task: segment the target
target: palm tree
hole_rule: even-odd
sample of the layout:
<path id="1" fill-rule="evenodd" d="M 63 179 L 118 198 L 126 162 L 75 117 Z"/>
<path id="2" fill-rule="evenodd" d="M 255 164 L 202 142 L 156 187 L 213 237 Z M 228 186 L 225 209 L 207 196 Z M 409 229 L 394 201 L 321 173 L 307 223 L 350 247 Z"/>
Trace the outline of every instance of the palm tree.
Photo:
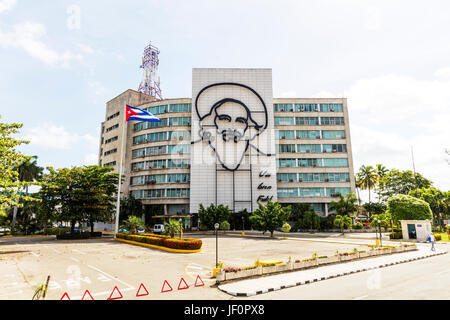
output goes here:
<path id="1" fill-rule="evenodd" d="M 381 184 L 382 179 L 386 176 L 389 170 L 384 166 L 381 164 L 376 164 L 376 172 L 378 179 L 377 178 L 378 190 L 378 198 L 379 202 L 381 201 L 380 192 L 382 189 L 382 182 Z"/>
<path id="2" fill-rule="evenodd" d="M 330 209 L 335 209 L 337 214 L 340 215 L 351 215 L 351 214 L 356 212 L 357 211 L 357 207 L 356 202 L 357 201 L 356 197 L 354 193 L 350 192 L 345 198 L 342 194 L 339 195 L 340 199 L 338 202 L 334 202 L 334 201 L 330 203 Z"/>
<path id="3" fill-rule="evenodd" d="M 169 234 L 172 239 L 176 233 L 180 233 L 181 231 L 181 224 L 178 220 L 174 219 L 169 219 L 168 223 L 166 223 L 164 227 L 165 231 Z"/>
<path id="4" fill-rule="evenodd" d="M 366 166 L 362 165 L 359 172 L 357 175 L 357 179 L 359 180 L 361 189 L 368 189 L 369 191 L 369 203 L 371 202 L 370 195 L 370 193 L 371 189 L 375 187 L 378 181 L 378 176 L 376 170 L 371 166 Z"/>

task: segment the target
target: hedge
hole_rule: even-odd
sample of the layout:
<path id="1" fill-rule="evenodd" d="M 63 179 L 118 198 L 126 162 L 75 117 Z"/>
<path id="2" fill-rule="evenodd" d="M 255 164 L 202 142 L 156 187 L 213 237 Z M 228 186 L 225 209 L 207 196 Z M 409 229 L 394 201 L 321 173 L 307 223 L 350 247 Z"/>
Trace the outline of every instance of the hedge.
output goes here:
<path id="1" fill-rule="evenodd" d="M 169 236 L 149 234 L 133 235 L 128 234 L 124 233 L 118 233 L 115 237 L 127 240 L 145 243 L 153 245 L 165 247 L 173 249 L 196 250 L 200 249 L 202 245 L 202 241 L 198 239 L 184 238 L 182 240 L 177 238 L 170 238 Z"/>

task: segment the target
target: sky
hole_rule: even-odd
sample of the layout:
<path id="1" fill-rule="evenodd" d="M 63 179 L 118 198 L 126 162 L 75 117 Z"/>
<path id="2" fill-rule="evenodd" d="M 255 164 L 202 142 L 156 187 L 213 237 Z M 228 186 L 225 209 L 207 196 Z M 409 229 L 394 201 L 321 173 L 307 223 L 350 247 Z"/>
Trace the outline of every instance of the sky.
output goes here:
<path id="1" fill-rule="evenodd" d="M 160 49 L 159 75 L 164 98 L 191 97 L 192 68 L 212 67 L 272 68 L 274 97 L 346 97 L 348 101 L 351 139 L 355 172 L 363 165 L 384 164 L 388 169 L 413 170 L 412 149 L 416 171 L 433 181 L 435 188 L 450 190 L 450 157 L 444 152 L 450 145 L 450 1 L 387 1 L 327 0 L 303 1 L 229 0 L 225 1 L 121 0 L 72 1 L 58 0 L 0 0 L 0 121 L 24 123 L 19 136 L 31 142 L 20 150 L 27 155 L 38 155 L 38 165 L 60 168 L 98 163 L 100 123 L 105 119 L 105 103 L 128 89 L 137 89 L 142 77 L 140 66 L 143 49 L 150 42 Z"/>

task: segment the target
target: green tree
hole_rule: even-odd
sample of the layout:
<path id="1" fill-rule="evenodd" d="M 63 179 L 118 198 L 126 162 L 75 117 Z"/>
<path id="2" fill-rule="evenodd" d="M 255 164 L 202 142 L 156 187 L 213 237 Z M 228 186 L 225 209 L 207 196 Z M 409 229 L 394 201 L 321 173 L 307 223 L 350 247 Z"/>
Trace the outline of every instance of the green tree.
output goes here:
<path id="1" fill-rule="evenodd" d="M 423 188 L 415 190 L 410 190 L 409 195 L 423 200 L 428 203 L 433 214 L 433 222 L 434 226 L 439 225 L 441 232 L 442 230 L 442 219 L 444 214 L 446 210 L 446 193 L 439 190 L 433 187 Z"/>
<path id="2" fill-rule="evenodd" d="M 369 217 L 374 214 L 377 215 L 377 214 L 381 214 L 385 212 L 387 207 L 384 203 L 380 202 L 376 203 L 377 202 L 368 202 L 370 203 L 365 203 L 363 206 L 365 210 L 369 213 Z"/>
<path id="3" fill-rule="evenodd" d="M 137 228 L 142 227 L 140 228 L 144 228 L 145 226 L 144 221 L 140 218 L 136 216 L 130 216 L 123 222 L 125 226 L 129 228 L 130 232 L 135 233 L 137 233 Z"/>
<path id="4" fill-rule="evenodd" d="M 354 193 L 350 192 L 345 198 L 342 194 L 339 194 L 340 200 L 336 202 L 331 202 L 329 206 L 330 210 L 335 210 L 338 215 L 351 215 L 357 212 L 357 207 L 356 203 L 357 201 L 356 197 Z"/>
<path id="5" fill-rule="evenodd" d="M 19 180 L 19 173 L 17 169 L 18 166 L 26 161 L 30 158 L 20 153 L 15 149 L 20 145 L 28 143 L 27 141 L 15 139 L 12 135 L 19 133 L 19 129 L 22 128 L 22 124 L 13 123 L 9 124 L 0 122 L 0 215 L 5 215 L 5 209 L 9 207 L 16 206 L 21 207 L 23 204 L 19 201 L 39 201 L 39 199 L 25 195 L 21 191 L 27 183 Z"/>
<path id="6" fill-rule="evenodd" d="M 40 217 L 45 221 L 63 221 L 70 222 L 72 233 L 76 223 L 88 222 L 93 230 L 93 222 L 110 220 L 114 210 L 114 196 L 116 192 L 116 187 L 119 178 L 117 174 L 112 172 L 113 168 L 109 167 L 91 166 L 82 167 L 64 168 L 55 170 L 51 166 L 46 169 L 50 172 L 43 175 L 39 194 L 43 201 L 39 211 Z"/>
<path id="7" fill-rule="evenodd" d="M 277 228 L 281 228 L 282 226 L 287 220 L 291 214 L 291 206 L 283 207 L 277 202 L 273 202 L 269 200 L 266 204 L 258 202 L 259 206 L 252 214 L 250 217 L 250 220 L 254 228 L 254 229 L 265 232 L 268 231 L 270 232 L 270 237 L 273 237 L 273 233 Z"/>
<path id="8" fill-rule="evenodd" d="M 425 220 L 432 219 L 432 212 L 428 203 L 420 199 L 406 195 L 401 194 L 390 197 L 388 200 L 388 211 L 392 218 L 397 225 L 400 220 Z"/>
<path id="9" fill-rule="evenodd" d="M 214 230 L 214 223 L 220 223 L 226 221 L 230 218 L 231 212 L 228 207 L 221 204 L 217 206 L 211 204 L 205 209 L 201 203 L 200 205 L 198 213 L 200 221 L 200 224 L 206 227 L 210 230 Z"/>
<path id="10" fill-rule="evenodd" d="M 165 223 L 164 227 L 164 231 L 168 233 L 169 234 L 172 239 L 176 233 L 180 233 L 181 235 L 181 230 L 182 226 L 181 224 L 178 220 L 174 219 L 169 219 L 169 221 Z"/>
<path id="11" fill-rule="evenodd" d="M 345 229 L 349 229 L 352 225 L 352 220 L 349 216 L 345 215 L 336 215 L 334 222 L 334 226 L 335 226 L 341 229 L 341 232 L 344 232 Z"/>
<path id="12" fill-rule="evenodd" d="M 372 228 L 383 227 L 381 228 L 385 228 L 386 231 L 390 226 L 391 224 L 391 217 L 390 213 L 386 212 L 387 213 L 375 214 L 370 217 L 370 221 Z"/>
<path id="13" fill-rule="evenodd" d="M 369 202 L 371 202 L 371 189 L 373 189 L 376 185 L 378 181 L 378 176 L 376 171 L 372 166 L 368 166 L 362 165 L 364 166 L 361 166 L 360 170 L 357 175 L 358 184 L 359 184 L 361 189 L 368 189 L 369 193 Z"/>
<path id="14" fill-rule="evenodd" d="M 301 229 L 309 229 L 311 233 L 313 230 L 317 230 L 320 229 L 321 218 L 312 210 L 311 210 L 304 213 L 303 217 L 298 220 L 297 221 L 296 226 L 296 230 Z"/>
<path id="15" fill-rule="evenodd" d="M 432 187 L 432 182 L 424 177 L 418 173 L 414 173 L 409 170 L 404 171 L 400 171 L 396 169 L 392 169 L 381 179 L 379 183 L 380 187 L 380 194 L 383 200 L 386 200 L 390 197 L 394 195 L 401 194 L 407 195 L 410 191 L 418 189 L 427 188 Z"/>
<path id="16" fill-rule="evenodd" d="M 144 208 L 141 200 L 139 199 L 135 199 L 135 198 L 131 196 L 129 197 L 124 199 L 120 201 L 120 218 L 121 220 L 125 220 L 129 217 L 128 216 L 132 215 L 140 217 L 142 216 L 144 212 Z M 162 211 L 162 214 L 164 214 L 164 211 Z"/>

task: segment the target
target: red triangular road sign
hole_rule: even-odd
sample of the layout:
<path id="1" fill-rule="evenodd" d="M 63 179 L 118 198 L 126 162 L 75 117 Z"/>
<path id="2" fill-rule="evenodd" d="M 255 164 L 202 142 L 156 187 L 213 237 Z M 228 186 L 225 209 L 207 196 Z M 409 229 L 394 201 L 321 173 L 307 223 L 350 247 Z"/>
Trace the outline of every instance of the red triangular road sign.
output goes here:
<path id="1" fill-rule="evenodd" d="M 181 279 L 178 286 L 178 290 L 188 289 L 189 287 L 189 286 L 182 277 Z M 182 282 L 183 282 L 185 286 L 180 288 Z"/>
<path id="2" fill-rule="evenodd" d="M 123 298 L 123 297 L 120 291 L 117 287 L 118 286 L 115 286 L 109 298 L 107 299 L 110 300 L 114 300 Z M 114 293 L 117 289 L 117 293 L 118 292 L 120 296 L 118 297 L 114 297 L 114 298 L 112 297 Z"/>
<path id="3" fill-rule="evenodd" d="M 141 284 L 136 295 L 136 297 L 145 296 L 145 295 L 149 295 L 149 293 L 143 284 L 142 282 Z M 141 289 L 142 287 L 145 291 L 145 293 L 141 293 L 141 294 L 139 293 Z"/>
<path id="4" fill-rule="evenodd" d="M 162 288 L 161 293 L 168 292 L 173 290 L 169 283 L 168 284 L 167 280 L 165 280 Z M 166 284 L 170 287 L 170 290 L 164 290 L 164 288 Z"/>
<path id="5" fill-rule="evenodd" d="M 204 284 L 202 280 L 198 274 L 195 284 L 195 288 L 196 287 L 204 286 Z M 200 280 L 201 284 L 197 284 L 198 280 Z"/>
<path id="6" fill-rule="evenodd" d="M 67 293 L 66 291 L 63 296 L 62 296 L 60 300 L 63 300 L 65 296 L 67 299 L 68 300 L 70 300 L 70 298 Z"/>
<path id="7" fill-rule="evenodd" d="M 86 290 L 82 298 L 83 301 L 86 295 L 86 293 L 90 296 L 91 300 L 95 300 L 94 299 L 88 290 Z"/>

